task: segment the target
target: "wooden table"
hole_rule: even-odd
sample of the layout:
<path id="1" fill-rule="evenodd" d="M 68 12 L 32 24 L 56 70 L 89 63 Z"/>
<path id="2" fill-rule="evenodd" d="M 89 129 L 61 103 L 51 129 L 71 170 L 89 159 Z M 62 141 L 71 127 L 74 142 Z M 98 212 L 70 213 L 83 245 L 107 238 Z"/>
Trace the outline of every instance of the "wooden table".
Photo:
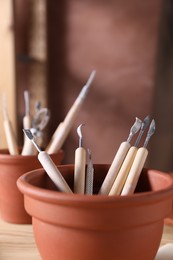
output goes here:
<path id="1" fill-rule="evenodd" d="M 0 260 L 41 260 L 41 258 L 35 244 L 32 227 L 32 225 L 21 225 L 11 224 L 4 222 L 0 219 Z M 162 245 L 163 245 L 167 243 L 173 243 L 173 227 L 166 225 L 165 224 L 161 244 Z"/>

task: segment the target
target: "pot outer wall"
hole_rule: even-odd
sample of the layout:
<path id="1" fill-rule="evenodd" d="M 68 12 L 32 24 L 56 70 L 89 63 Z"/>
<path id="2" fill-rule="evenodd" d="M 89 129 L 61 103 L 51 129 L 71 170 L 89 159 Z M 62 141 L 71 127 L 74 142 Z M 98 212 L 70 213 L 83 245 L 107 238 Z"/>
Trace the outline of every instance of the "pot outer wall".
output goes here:
<path id="1" fill-rule="evenodd" d="M 0 215 L 3 220 L 10 223 L 23 224 L 31 224 L 32 222 L 31 216 L 25 211 L 24 204 L 24 199 L 23 194 L 19 190 L 16 184 L 18 178 L 25 173 L 32 170 L 37 169 L 42 167 L 36 155 L 30 156 L 13 155 L 9 155 L 8 150 L 1 150 L 0 153 L 0 211 Z M 56 154 L 52 154 L 51 157 L 57 166 L 63 161 L 64 154 L 62 150 Z"/>
<path id="2" fill-rule="evenodd" d="M 132 260 L 136 259 L 147 260 L 153 260 L 157 252 L 162 235 L 164 218 L 171 210 L 173 190 L 170 189 L 168 194 L 159 193 L 156 198 L 147 193 L 145 199 L 137 195 L 126 198 L 119 199 L 116 197 L 94 196 L 94 200 L 98 200 L 96 203 L 92 201 L 92 196 L 74 195 L 73 197 L 53 191 L 53 193 L 50 197 L 45 194 L 45 199 L 38 199 L 37 189 L 32 193 L 33 197 L 25 195 L 25 206 L 27 210 L 33 217 L 33 226 L 36 243 L 40 252 L 42 259 L 47 260 L 64 259 L 77 260 L 100 259 L 98 260 L 113 259 L 125 259 Z M 35 171 L 33 176 L 30 181 L 34 185 L 44 188 L 49 187 L 48 181 L 42 181 L 46 178 L 44 173 Z M 95 171 L 95 180 L 98 185 L 102 181 L 108 166 L 96 166 Z M 73 167 L 69 167 L 59 166 L 60 171 L 72 186 Z M 159 177 L 159 172 L 154 172 L 158 177 L 156 180 L 157 185 L 151 185 L 153 192 L 157 186 L 164 189 L 164 182 L 168 179 L 164 176 Z M 141 182 L 144 187 L 147 186 L 145 175 L 148 175 L 151 182 L 154 182 L 153 171 L 145 171 Z M 59 199 L 50 202 L 52 195 L 56 197 L 55 192 Z M 169 184 L 172 184 L 172 179 L 168 178 Z"/>

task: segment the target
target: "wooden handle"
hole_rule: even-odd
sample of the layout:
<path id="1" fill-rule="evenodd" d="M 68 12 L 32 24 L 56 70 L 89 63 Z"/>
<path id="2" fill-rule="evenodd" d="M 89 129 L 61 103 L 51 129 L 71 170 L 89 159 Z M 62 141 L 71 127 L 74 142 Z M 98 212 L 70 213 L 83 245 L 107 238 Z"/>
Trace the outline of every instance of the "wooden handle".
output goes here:
<path id="1" fill-rule="evenodd" d="M 131 146 L 129 142 L 122 142 L 115 156 L 107 174 L 100 189 L 99 194 L 104 194 L 108 195 L 114 182 L 120 168 L 130 147 Z"/>
<path id="2" fill-rule="evenodd" d="M 136 156 L 133 163 L 128 175 L 127 179 L 123 188 L 121 195 L 124 195 L 133 194 L 135 189 L 141 172 L 146 160 L 148 154 L 148 150 L 146 148 L 142 147 L 140 148 L 139 148 L 136 154 Z"/>
<path id="3" fill-rule="evenodd" d="M 37 154 L 37 152 L 35 148 L 32 143 L 24 133 L 24 142 L 22 150 L 21 155 L 33 155 Z M 23 128 L 26 129 L 30 129 L 31 127 L 31 117 L 29 115 L 25 115 L 27 116 L 24 116 L 23 121 Z"/>
<path id="4" fill-rule="evenodd" d="M 51 138 L 51 139 L 48 145 L 47 146 L 45 151 L 50 154 L 54 153 L 54 151 L 58 150 L 57 148 L 58 144 L 57 146 L 55 139 L 57 135 L 58 137 L 63 130 L 63 122 L 61 122 L 58 126 L 53 135 Z"/>
<path id="5" fill-rule="evenodd" d="M 133 147 L 130 148 L 128 152 L 120 169 L 117 176 L 109 193 L 109 195 L 119 195 L 121 192 L 130 169 L 135 157 L 137 150 L 137 148 L 133 146 Z"/>
<path id="6" fill-rule="evenodd" d="M 38 155 L 38 158 L 41 164 L 45 170 L 48 175 L 54 183 L 59 190 L 63 192 L 70 193 L 72 193 L 72 191 L 61 174 L 59 170 L 58 170 L 56 166 L 50 157 L 45 151 L 41 151 Z"/>
<path id="7" fill-rule="evenodd" d="M 30 129 L 31 127 L 31 117 L 28 115 L 27 115 L 23 117 L 23 128 L 26 129 Z"/>
<path id="8" fill-rule="evenodd" d="M 46 149 L 47 153 L 51 154 L 57 152 L 62 146 L 71 128 L 71 125 L 67 125 L 66 127 L 64 123 L 62 127 L 61 126 L 57 134 L 55 134 L 53 139 L 51 143 L 50 143 Z"/>
<path id="9" fill-rule="evenodd" d="M 74 178 L 74 192 L 77 193 L 84 194 L 85 190 L 85 176 L 86 158 L 86 152 L 84 148 L 80 147 L 76 149 L 75 154 L 75 161 Z"/>
<path id="10" fill-rule="evenodd" d="M 4 128 L 7 142 L 8 146 L 9 152 L 11 155 L 18 155 L 19 153 L 17 144 L 14 133 L 12 127 L 11 122 L 7 120 L 5 120 L 4 123 Z"/>
<path id="11" fill-rule="evenodd" d="M 36 155 L 38 153 L 30 139 L 29 139 L 26 137 L 25 136 L 24 143 L 22 150 L 21 155 Z"/>
<path id="12" fill-rule="evenodd" d="M 69 133 L 72 127 L 76 117 L 80 109 L 83 102 L 82 98 L 81 100 L 77 99 L 74 103 L 70 110 L 69 111 L 64 121 L 63 122 L 63 127 L 54 135 L 53 136 L 53 140 L 52 138 L 51 142 L 46 149 L 46 151 L 50 154 L 56 152 L 61 148 Z"/>

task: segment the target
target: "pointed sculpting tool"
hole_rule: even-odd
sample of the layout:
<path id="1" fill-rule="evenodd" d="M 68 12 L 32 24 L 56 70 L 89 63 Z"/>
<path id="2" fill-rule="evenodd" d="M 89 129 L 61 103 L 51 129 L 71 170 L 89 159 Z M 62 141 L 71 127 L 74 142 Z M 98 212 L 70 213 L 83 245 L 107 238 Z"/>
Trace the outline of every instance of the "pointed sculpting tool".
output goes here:
<path id="1" fill-rule="evenodd" d="M 36 148 L 38 152 L 38 159 L 48 175 L 53 182 L 60 191 L 67 193 L 72 193 L 72 191 L 68 185 L 58 169 L 54 163 L 51 158 L 45 151 L 41 151 L 41 150 L 37 144 L 34 140 L 34 136 L 33 135 L 29 129 L 23 129 L 23 130 L 26 135 L 32 142 Z"/>
<path id="2" fill-rule="evenodd" d="M 62 146 L 68 135 L 79 112 L 84 101 L 87 95 L 96 73 L 97 72 L 93 71 L 92 72 L 87 82 L 82 89 L 80 93 L 72 106 L 65 118 L 63 122 L 60 123 L 61 125 L 62 126 L 57 128 L 51 139 L 51 140 L 46 149 L 46 151 L 50 154 L 57 152 Z"/>

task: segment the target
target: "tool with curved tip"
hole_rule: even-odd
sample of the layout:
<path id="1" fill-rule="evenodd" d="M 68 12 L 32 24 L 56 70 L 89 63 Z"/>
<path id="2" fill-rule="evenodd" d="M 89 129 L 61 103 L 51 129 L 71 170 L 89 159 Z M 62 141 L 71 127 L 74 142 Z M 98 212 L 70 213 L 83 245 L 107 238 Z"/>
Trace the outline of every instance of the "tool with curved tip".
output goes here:
<path id="1" fill-rule="evenodd" d="M 145 140 L 144 145 L 143 147 L 139 148 L 136 154 L 134 161 L 132 165 L 125 183 L 123 189 L 121 193 L 121 195 L 126 195 L 133 194 L 135 189 L 142 170 L 144 166 L 146 159 L 148 155 L 148 151 L 146 148 L 151 137 L 154 134 L 155 130 L 155 122 L 156 121 L 152 120 L 150 127 L 148 131 L 147 136 Z"/>
<path id="2" fill-rule="evenodd" d="M 86 151 L 82 146 L 82 142 L 83 140 L 81 128 L 82 128 L 83 124 L 82 124 L 77 128 L 77 132 L 79 137 L 79 146 L 76 150 L 75 153 L 75 159 L 74 176 L 74 192 L 77 193 L 84 194 L 85 192 L 85 176 L 86 158 Z"/>
<path id="3" fill-rule="evenodd" d="M 97 72 L 93 71 L 92 72 L 86 84 L 85 84 L 77 98 L 69 111 L 64 120 L 63 123 L 59 129 L 54 132 L 56 132 L 51 139 L 51 140 L 46 149 L 46 151 L 50 154 L 58 151 L 62 146 L 73 125 L 75 119 L 78 114 L 85 99 L 87 95 L 96 73 Z"/>
<path id="4" fill-rule="evenodd" d="M 130 142 L 132 138 L 139 130 L 141 128 L 142 122 L 139 118 L 136 118 L 136 120 L 132 127 L 131 127 L 129 135 L 127 139 L 127 141 L 122 142 L 115 156 L 107 174 L 102 185 L 100 189 L 99 194 L 106 194 L 108 195 L 115 180 L 117 176 L 119 170 L 123 162 L 130 147 L 131 147 Z"/>
<path id="5" fill-rule="evenodd" d="M 33 135 L 29 129 L 23 129 L 23 130 L 26 135 L 32 142 L 36 148 L 39 153 L 38 154 L 38 159 L 48 175 L 53 182 L 60 191 L 68 193 L 72 193 L 72 191 L 68 185 L 58 169 L 50 157 L 45 151 L 41 151 L 41 150 L 35 141 Z"/>
<path id="6" fill-rule="evenodd" d="M 149 116 L 147 116 L 142 123 L 140 131 L 134 146 L 130 147 L 118 173 L 116 178 L 113 184 L 109 193 L 109 195 L 117 195 L 121 194 L 123 187 L 127 177 L 132 165 L 136 155 L 138 149 L 137 145 L 138 145 L 141 138 L 145 130 L 148 125 L 149 121 Z"/>

